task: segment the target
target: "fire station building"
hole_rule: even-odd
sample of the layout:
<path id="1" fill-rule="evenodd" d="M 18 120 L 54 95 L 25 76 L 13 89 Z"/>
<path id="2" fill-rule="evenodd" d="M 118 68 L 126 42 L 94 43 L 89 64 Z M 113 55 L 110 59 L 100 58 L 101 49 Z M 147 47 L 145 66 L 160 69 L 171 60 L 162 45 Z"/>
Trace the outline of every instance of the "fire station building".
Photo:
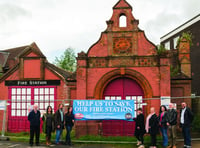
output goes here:
<path id="1" fill-rule="evenodd" d="M 179 45 L 179 53 L 173 53 L 167 51 L 159 55 L 156 46 L 146 38 L 144 31 L 138 28 L 139 20 L 135 19 L 132 13 L 132 8 L 126 0 L 119 0 L 113 8 L 113 13 L 110 20 L 106 21 L 107 27 L 105 31 L 101 33 L 99 40 L 90 47 L 87 53 L 83 52 L 79 53 L 77 59 L 77 70 L 75 74 L 69 73 L 56 67 L 52 64 L 48 63 L 45 57 L 35 43 L 27 47 L 20 48 L 18 56 L 15 57 L 15 65 L 4 74 L 0 80 L 0 88 L 1 99 L 10 99 L 10 104 L 8 107 L 7 120 L 8 124 L 7 131 L 16 131 L 21 127 L 25 129 L 29 128 L 27 117 L 27 106 L 36 102 L 39 104 L 40 110 L 45 110 L 45 107 L 50 104 L 56 109 L 55 100 L 70 99 L 77 99 L 81 100 L 90 99 L 99 100 L 103 99 L 108 100 L 135 100 L 135 109 L 142 107 L 146 117 L 149 112 L 150 107 L 154 106 L 158 114 L 161 103 L 160 97 L 171 97 L 190 96 L 191 91 L 190 52 L 189 43 L 185 40 L 181 41 Z M 80 121 L 76 122 L 75 130 L 77 136 L 91 134 L 97 135 L 100 134 L 106 136 L 133 136 L 135 122 L 110 120 L 104 121 Z M 175 75 L 171 76 L 170 68 L 174 63 L 176 58 L 176 63 L 180 64 L 180 71 Z M 190 105 L 192 104 L 189 98 L 170 100 L 177 104 L 178 109 L 181 101 L 186 101 Z M 24 100 L 28 103 L 19 103 Z M 20 123 L 19 120 L 25 120 Z M 1 116 L 4 114 L 0 111 Z M 126 22 L 122 24 L 122 20 Z"/>

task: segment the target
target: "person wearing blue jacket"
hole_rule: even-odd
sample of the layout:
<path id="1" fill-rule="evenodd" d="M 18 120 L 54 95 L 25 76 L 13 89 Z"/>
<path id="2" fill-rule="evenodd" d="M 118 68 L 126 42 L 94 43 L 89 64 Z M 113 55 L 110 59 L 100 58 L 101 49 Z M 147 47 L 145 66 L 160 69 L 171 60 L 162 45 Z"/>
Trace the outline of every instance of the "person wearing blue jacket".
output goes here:
<path id="1" fill-rule="evenodd" d="M 40 117 L 41 115 L 39 110 L 38 109 L 38 105 L 36 104 L 33 105 L 33 110 L 31 111 L 30 112 L 28 116 L 28 120 L 30 121 L 30 140 L 29 142 L 30 146 L 33 146 L 34 133 L 36 136 L 36 146 L 39 146 L 40 128 Z"/>

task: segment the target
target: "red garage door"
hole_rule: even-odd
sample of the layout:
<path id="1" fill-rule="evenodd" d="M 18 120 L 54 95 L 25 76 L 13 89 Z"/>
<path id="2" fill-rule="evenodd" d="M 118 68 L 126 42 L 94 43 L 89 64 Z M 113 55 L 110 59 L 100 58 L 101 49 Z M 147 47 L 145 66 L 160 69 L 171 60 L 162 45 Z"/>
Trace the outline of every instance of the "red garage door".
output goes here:
<path id="1" fill-rule="evenodd" d="M 136 81 L 129 78 L 117 78 L 109 83 L 105 89 L 103 95 L 105 100 L 135 100 L 135 110 L 140 107 L 142 107 L 141 102 L 142 104 L 143 100 L 144 93 L 142 89 L 138 83 Z M 108 136 L 131 136 L 134 134 L 135 122 L 119 120 L 104 120 L 102 125 L 103 129 L 103 135 Z"/>

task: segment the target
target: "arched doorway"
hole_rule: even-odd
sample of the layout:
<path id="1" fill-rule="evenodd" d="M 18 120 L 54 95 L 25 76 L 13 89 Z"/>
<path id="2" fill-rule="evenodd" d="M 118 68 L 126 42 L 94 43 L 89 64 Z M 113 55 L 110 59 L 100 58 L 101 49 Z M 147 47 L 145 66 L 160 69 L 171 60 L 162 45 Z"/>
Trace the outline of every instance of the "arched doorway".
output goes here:
<path id="1" fill-rule="evenodd" d="M 117 78 L 113 80 L 109 83 L 108 84 L 104 90 L 103 94 L 103 98 L 106 100 L 135 100 L 135 109 L 142 107 L 141 104 L 143 102 L 144 92 L 140 85 L 134 80 L 129 78 L 124 77 L 122 78 Z M 116 120 L 105 120 L 102 122 L 103 134 L 103 135 L 108 136 L 132 136 L 134 132 L 135 126 L 135 122 L 130 121 Z"/>

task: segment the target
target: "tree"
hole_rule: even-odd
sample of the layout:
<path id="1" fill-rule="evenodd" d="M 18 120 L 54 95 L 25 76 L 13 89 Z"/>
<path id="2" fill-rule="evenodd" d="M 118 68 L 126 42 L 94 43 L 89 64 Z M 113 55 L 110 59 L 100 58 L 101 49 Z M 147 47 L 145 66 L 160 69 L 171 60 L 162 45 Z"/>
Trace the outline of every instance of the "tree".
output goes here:
<path id="1" fill-rule="evenodd" d="M 75 54 L 74 49 L 70 48 L 68 48 L 64 51 L 63 56 L 62 54 L 59 58 L 57 57 L 56 57 L 54 62 L 53 63 L 57 66 L 68 71 L 73 72 L 76 70 L 76 58 Z"/>

